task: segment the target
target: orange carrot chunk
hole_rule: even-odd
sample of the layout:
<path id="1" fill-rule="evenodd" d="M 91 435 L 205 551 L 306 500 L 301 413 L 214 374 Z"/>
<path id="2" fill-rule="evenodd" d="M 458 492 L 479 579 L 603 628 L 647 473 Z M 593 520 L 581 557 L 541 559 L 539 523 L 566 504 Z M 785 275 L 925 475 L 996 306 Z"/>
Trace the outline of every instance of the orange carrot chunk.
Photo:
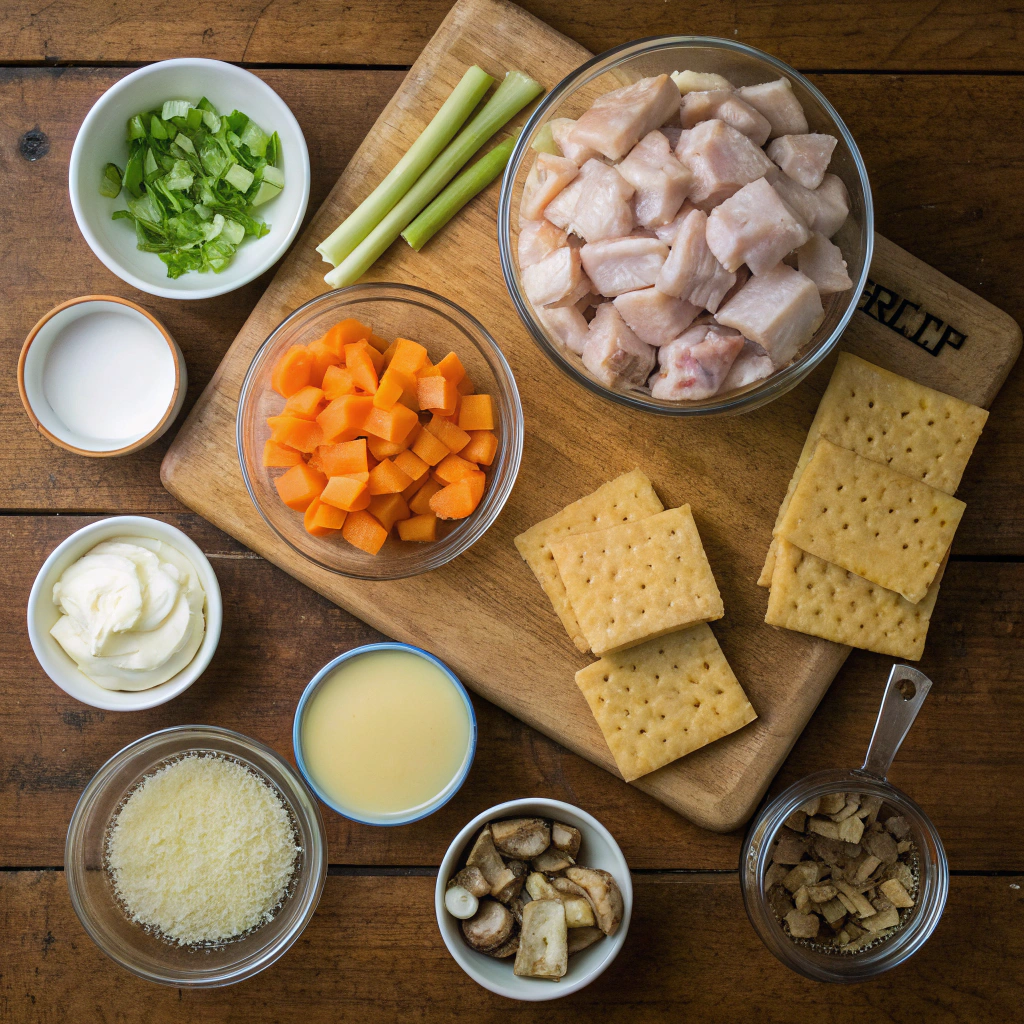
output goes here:
<path id="1" fill-rule="evenodd" d="M 397 523 L 400 540 L 414 542 L 434 542 L 437 537 L 437 516 L 429 512 L 425 514 L 420 514 Z"/>
<path id="2" fill-rule="evenodd" d="M 334 351 L 339 358 L 343 358 L 346 345 L 369 339 L 372 333 L 370 328 L 356 319 L 350 318 L 341 321 L 329 330 L 322 340 L 329 347 Z"/>
<path id="3" fill-rule="evenodd" d="M 435 413 L 429 423 L 425 424 L 424 429 L 434 434 L 452 453 L 458 453 L 469 443 L 470 437 L 467 432 L 445 418 Z"/>
<path id="4" fill-rule="evenodd" d="M 430 430 L 425 428 L 420 433 L 411 449 L 414 454 L 429 466 L 435 466 L 450 453 L 450 449 Z"/>
<path id="5" fill-rule="evenodd" d="M 366 339 L 371 346 L 377 351 L 383 355 L 389 348 L 389 343 L 386 339 L 382 338 L 371 332 L 370 336 Z"/>
<path id="6" fill-rule="evenodd" d="M 314 526 L 333 531 L 340 530 L 344 524 L 347 515 L 345 511 L 323 502 L 321 497 L 317 503 L 317 508 L 312 517 L 312 522 Z"/>
<path id="7" fill-rule="evenodd" d="M 393 368 L 410 376 L 414 376 L 429 362 L 427 349 L 419 343 L 403 338 L 396 339 L 394 354 L 389 363 L 389 368 Z"/>
<path id="8" fill-rule="evenodd" d="M 400 493 L 372 496 L 367 511 L 377 519 L 389 533 L 397 521 L 409 518 L 410 512 L 408 505 Z"/>
<path id="9" fill-rule="evenodd" d="M 472 473 L 457 481 L 444 487 L 429 500 L 430 509 L 441 519 L 460 519 L 468 517 L 476 509 L 483 494 L 485 478 L 483 473 Z"/>
<path id="10" fill-rule="evenodd" d="M 287 468 L 303 462 L 302 453 L 295 449 L 268 438 L 265 443 L 263 453 L 262 463 L 265 468 Z"/>
<path id="11" fill-rule="evenodd" d="M 429 474 L 425 474 L 419 479 L 414 481 L 406 488 L 401 492 L 404 499 L 409 502 L 415 495 L 425 484 L 430 479 Z"/>
<path id="12" fill-rule="evenodd" d="M 379 377 L 384 370 L 383 355 L 377 348 L 370 344 L 369 340 L 364 340 L 357 343 L 364 347 L 374 367 L 375 371 Z"/>
<path id="13" fill-rule="evenodd" d="M 329 366 L 325 372 L 321 385 L 324 395 L 328 402 L 344 395 L 355 393 L 355 383 L 349 370 L 340 366 Z"/>
<path id="14" fill-rule="evenodd" d="M 312 361 L 309 384 L 320 388 L 327 370 L 331 365 L 338 365 L 341 361 L 340 357 L 321 338 L 309 344 L 308 348 Z"/>
<path id="15" fill-rule="evenodd" d="M 283 415 L 290 415 L 305 419 L 314 419 L 321 409 L 321 403 L 324 398 L 324 393 L 320 388 L 309 385 L 303 388 L 288 398 L 283 409 Z"/>
<path id="16" fill-rule="evenodd" d="M 371 399 L 371 407 L 362 424 L 366 432 L 397 444 L 403 444 L 412 430 L 419 423 L 417 414 L 403 405 L 398 404 L 387 410 L 372 407 Z"/>
<path id="17" fill-rule="evenodd" d="M 272 371 L 271 382 L 272 389 L 286 399 L 309 384 L 313 361 L 312 357 L 307 349 L 300 345 L 293 345 L 279 359 Z"/>
<path id="18" fill-rule="evenodd" d="M 404 445 L 384 440 L 384 439 L 371 434 L 366 437 L 369 453 L 379 462 L 385 459 L 396 455 L 405 449 Z"/>
<path id="19" fill-rule="evenodd" d="M 321 473 L 303 463 L 292 467 L 274 481 L 280 497 L 287 506 L 297 511 L 304 512 L 315 498 L 319 497 L 326 485 L 328 479 Z"/>
<path id="20" fill-rule="evenodd" d="M 466 376 L 466 371 L 457 354 L 453 352 L 449 352 L 435 367 L 437 371 L 454 385 L 458 385 Z"/>
<path id="21" fill-rule="evenodd" d="M 306 463 L 309 467 L 327 475 L 324 470 L 322 461 L 318 453 L 320 449 L 319 447 L 306 457 Z"/>
<path id="22" fill-rule="evenodd" d="M 494 430 L 495 423 L 491 396 L 487 394 L 465 395 L 462 399 L 458 425 L 463 431 L 476 430 Z"/>
<path id="23" fill-rule="evenodd" d="M 490 466 L 497 452 L 498 442 L 496 435 L 490 431 L 480 430 L 469 432 L 471 440 L 467 446 L 460 451 L 460 456 L 468 461 Z"/>
<path id="24" fill-rule="evenodd" d="M 435 478 L 443 484 L 447 485 L 455 482 L 478 470 L 478 466 L 474 463 L 468 461 L 456 454 L 450 453 L 434 469 Z"/>
<path id="25" fill-rule="evenodd" d="M 422 376 L 418 378 L 416 388 L 417 400 L 421 409 L 439 410 L 445 415 L 450 408 L 453 412 L 459 397 L 455 385 L 440 374 L 436 376 Z"/>
<path id="26" fill-rule="evenodd" d="M 369 494 L 376 495 L 399 493 L 409 486 L 412 480 L 404 471 L 397 467 L 391 459 L 385 459 L 370 473 L 369 484 Z"/>
<path id="27" fill-rule="evenodd" d="M 386 372 L 380 383 L 374 396 L 374 403 L 375 407 L 387 410 L 392 408 L 401 398 L 403 394 L 402 386 L 393 378 L 389 380 Z"/>
<path id="28" fill-rule="evenodd" d="M 354 546 L 372 555 L 376 555 L 387 539 L 388 532 L 369 512 L 357 510 L 349 514 L 342 529 L 342 534 L 345 539 Z"/>
<path id="29" fill-rule="evenodd" d="M 317 417 L 317 422 L 323 429 L 325 443 L 353 439 L 361 430 L 369 413 L 373 408 L 371 396 L 343 395 L 330 403 Z M 347 432 L 356 431 L 348 438 L 341 437 Z"/>
<path id="30" fill-rule="evenodd" d="M 322 446 L 317 450 L 326 476 L 331 477 L 357 473 L 368 473 L 367 446 L 364 437 L 355 440 Z"/>
<path id="31" fill-rule="evenodd" d="M 401 469 L 414 481 L 419 480 L 426 475 L 429 469 L 428 465 L 421 459 L 411 451 L 406 450 L 397 454 L 394 458 L 394 462 L 397 467 Z"/>
<path id="32" fill-rule="evenodd" d="M 378 385 L 378 378 L 376 370 L 370 358 L 368 345 L 361 344 L 345 345 L 345 364 L 352 376 L 356 386 L 371 395 L 376 392 Z"/>
<path id="33" fill-rule="evenodd" d="M 283 444 L 302 452 L 311 453 L 319 445 L 323 443 L 323 431 L 317 422 L 292 416 L 282 415 L 268 418 L 267 422 L 271 429 L 271 439 L 279 443 Z"/>
<path id="34" fill-rule="evenodd" d="M 320 496 L 321 501 L 347 512 L 357 511 L 368 506 L 370 498 L 367 481 L 348 475 L 342 475 L 329 478 Z"/>
<path id="35" fill-rule="evenodd" d="M 334 528 L 317 525 L 315 518 L 318 511 L 323 505 L 319 498 L 314 498 L 305 511 L 304 516 L 304 525 L 307 532 L 314 536 L 326 536 L 335 531 Z"/>
<path id="36" fill-rule="evenodd" d="M 407 499 L 409 504 L 410 510 L 417 515 L 422 515 L 430 512 L 430 500 L 435 494 L 441 490 L 441 485 L 432 479 L 428 479 L 411 499 Z"/>

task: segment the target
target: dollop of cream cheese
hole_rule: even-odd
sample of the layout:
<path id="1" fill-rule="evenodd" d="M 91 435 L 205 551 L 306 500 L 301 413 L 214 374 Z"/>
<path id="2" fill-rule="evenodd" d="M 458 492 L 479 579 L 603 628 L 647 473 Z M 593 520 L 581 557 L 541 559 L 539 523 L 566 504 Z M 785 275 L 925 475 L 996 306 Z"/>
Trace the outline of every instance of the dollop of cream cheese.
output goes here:
<path id="1" fill-rule="evenodd" d="M 168 681 L 192 661 L 205 635 L 205 592 L 194 564 L 172 545 L 146 537 L 117 537 L 97 545 L 67 569 L 53 588 L 53 600 L 63 613 L 50 632 L 83 673 L 99 685 L 110 690 L 144 690 Z"/>

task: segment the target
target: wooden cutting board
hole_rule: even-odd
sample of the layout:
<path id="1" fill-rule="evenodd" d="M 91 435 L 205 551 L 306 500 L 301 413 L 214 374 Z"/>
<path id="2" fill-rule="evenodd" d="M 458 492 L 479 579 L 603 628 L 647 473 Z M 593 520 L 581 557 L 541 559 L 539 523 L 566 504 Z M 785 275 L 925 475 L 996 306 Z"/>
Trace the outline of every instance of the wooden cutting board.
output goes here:
<path id="1" fill-rule="evenodd" d="M 632 412 L 597 398 L 559 374 L 536 346 L 514 312 L 500 274 L 496 237 L 497 184 L 467 208 L 419 254 L 398 242 L 367 277 L 416 284 L 446 295 L 480 319 L 497 340 L 513 368 L 525 411 L 526 443 L 517 485 L 503 513 L 479 544 L 446 568 L 395 584 L 351 581 L 312 566 L 275 537 L 252 506 L 239 471 L 234 438 L 236 407 L 242 379 L 259 344 L 294 308 L 324 290 L 325 266 L 314 247 L 363 199 L 410 145 L 471 63 L 496 76 L 517 67 L 550 87 L 592 55 L 525 12 L 501 0 L 459 0 L 407 76 L 307 230 L 286 258 L 180 431 L 161 467 L 164 484 L 181 501 L 294 576 L 391 637 L 427 648 L 448 662 L 469 687 L 574 751 L 615 773 L 614 762 L 573 678 L 590 659 L 576 651 L 512 542 L 515 535 L 620 473 L 638 466 L 648 472 L 667 508 L 690 502 L 725 603 L 726 615 L 713 629 L 760 717 L 753 725 L 634 783 L 706 829 L 732 830 L 747 820 L 849 652 L 846 647 L 763 625 L 767 593 L 756 585 L 779 504 L 835 357 L 794 391 L 755 413 L 727 419 L 675 420 Z M 1010 317 L 884 239 L 877 238 L 871 278 L 842 346 L 916 380 L 983 406 L 991 402 L 1020 351 L 1021 331 Z"/>

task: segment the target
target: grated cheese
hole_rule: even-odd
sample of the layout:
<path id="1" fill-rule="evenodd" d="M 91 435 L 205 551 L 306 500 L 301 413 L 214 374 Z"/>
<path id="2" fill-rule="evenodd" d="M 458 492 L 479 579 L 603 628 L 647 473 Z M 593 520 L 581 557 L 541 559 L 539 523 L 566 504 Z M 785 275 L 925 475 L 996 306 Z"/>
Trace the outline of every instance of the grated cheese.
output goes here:
<path id="1" fill-rule="evenodd" d="M 107 862 L 116 892 L 132 920 L 156 930 L 180 944 L 210 943 L 233 938 L 269 921 L 283 899 L 294 870 L 298 849 L 293 825 L 277 791 L 245 766 L 218 755 L 190 754 L 146 777 L 115 816 L 107 841 Z"/>

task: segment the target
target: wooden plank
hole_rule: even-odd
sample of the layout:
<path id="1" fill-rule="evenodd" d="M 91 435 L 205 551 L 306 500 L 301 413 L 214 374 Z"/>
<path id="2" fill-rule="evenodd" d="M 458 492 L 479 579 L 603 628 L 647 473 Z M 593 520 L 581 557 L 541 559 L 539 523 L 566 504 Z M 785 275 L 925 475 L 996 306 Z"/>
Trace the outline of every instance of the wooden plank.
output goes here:
<path id="1" fill-rule="evenodd" d="M 213 8 L 194 0 L 161 0 L 111 16 L 111 11 L 83 0 L 72 0 L 41 6 L 28 0 L 10 0 L 0 16 L 0 61 L 152 61 L 188 53 L 237 62 L 307 64 L 410 64 L 449 10 L 450 0 L 308 0 L 266 4 L 263 0 L 227 0 Z M 631 0 L 621 3 L 599 0 L 582 5 L 564 0 L 529 0 L 524 6 L 537 16 L 597 53 L 642 35 L 697 34 L 731 37 L 767 50 L 799 68 L 848 68 L 882 70 L 1021 70 L 1024 18 L 1019 8 L 992 0 L 958 0 L 938 5 L 922 0 L 893 5 L 882 0 L 830 3 L 801 0 L 780 4 L 771 0 L 697 0 L 684 6 Z"/>
<path id="2" fill-rule="evenodd" d="M 425 578 L 369 585 L 320 570 L 272 534 L 250 503 L 232 449 L 238 390 L 253 355 L 271 330 L 293 309 L 324 290 L 324 265 L 313 247 L 362 198 L 412 141 L 471 61 L 498 75 L 503 67 L 518 65 L 549 87 L 586 57 L 586 51 L 518 8 L 500 0 L 460 0 L 425 50 L 264 294 L 164 459 L 161 478 L 178 499 L 377 628 L 414 643 L 427 636 L 473 689 L 611 772 L 616 770 L 603 737 L 572 678 L 584 661 L 566 641 L 547 601 L 511 546 L 512 536 L 639 462 L 657 485 L 667 506 L 691 503 L 729 613 L 715 631 L 760 717 L 747 728 L 633 783 L 704 827 L 726 832 L 741 825 L 749 815 L 848 653 L 837 645 L 763 625 L 765 595 L 752 586 L 760 572 L 772 525 L 829 369 L 827 361 L 808 384 L 750 415 L 733 419 L 670 420 L 615 408 L 560 380 L 515 317 L 502 280 L 475 255 L 494 251 L 494 190 L 466 210 L 423 254 L 399 245 L 372 269 L 371 278 L 412 282 L 445 294 L 489 325 L 500 325 L 501 347 L 521 382 L 527 444 L 515 491 L 499 521 L 465 557 Z M 990 403 L 1020 351 L 1021 331 L 1011 318 L 884 240 L 870 271 L 875 282 L 843 338 L 843 345 L 890 368 L 982 406 Z M 903 295 L 939 323 L 960 324 L 957 342 L 925 350 L 882 320 L 876 285 L 891 301 Z M 424 612 L 437 601 L 458 610 L 458 624 L 446 628 Z"/>
<path id="3" fill-rule="evenodd" d="M 153 711 L 120 715 L 89 709 L 63 694 L 42 673 L 24 636 L 23 609 L 37 567 L 58 542 L 90 520 L 80 517 L 4 517 L 0 522 L 0 547 L 14 553 L 7 566 L 9 598 L 0 609 L 0 736 L 5 737 L 0 772 L 0 867 L 60 865 L 67 823 L 81 790 L 101 763 L 124 745 L 157 728 L 197 721 L 239 729 L 291 757 L 290 722 L 304 684 L 331 656 L 376 638 L 380 635 L 194 515 L 164 517 L 187 532 L 211 558 L 221 584 L 226 614 L 220 648 L 206 675 L 180 698 Z M 1024 729 L 1024 698 L 1016 681 L 1016 639 L 1024 621 L 1024 564 L 953 563 L 948 570 L 929 649 L 921 666 L 936 684 L 896 763 L 892 778 L 933 815 L 955 869 L 1020 869 L 1024 835 L 1024 793 L 1001 782 L 1024 773 L 1024 753 L 1015 739 Z M 497 802 L 527 795 L 549 796 L 582 806 L 610 827 L 634 869 L 733 869 L 741 836 L 707 833 L 481 699 L 475 698 L 480 727 L 477 761 L 462 792 L 438 814 L 402 829 L 377 829 L 350 823 L 326 810 L 331 863 L 373 865 L 437 865 L 452 835 L 473 815 Z M 775 790 L 810 772 L 861 763 L 890 662 L 878 656 L 856 651 L 845 665 L 776 781 Z"/>
<path id="4" fill-rule="evenodd" d="M 357 1020 L 364 1024 L 410 1020 L 427 1024 L 458 1019 L 515 1024 L 560 1024 L 568 1018 L 627 1024 L 681 1020 L 792 1022 L 822 1018 L 833 1024 L 859 1024 L 869 1021 L 999 1024 L 1019 1019 L 1019 991 L 1024 979 L 1021 877 L 953 877 L 945 915 L 931 941 L 909 962 L 868 984 L 828 989 L 788 971 L 766 951 L 745 918 L 736 875 L 635 876 L 632 926 L 621 954 L 602 977 L 579 993 L 554 1002 L 519 1004 L 490 994 L 463 974 L 441 941 L 433 915 L 433 877 L 328 877 L 317 913 L 296 945 L 277 963 L 244 985 L 193 992 L 147 984 L 121 970 L 94 947 L 73 915 L 62 873 L 26 871 L 0 874 L 0 1017 L 10 1024 L 116 1021 L 120 1024 L 249 1024 L 252 1020 L 312 1024 Z"/>

